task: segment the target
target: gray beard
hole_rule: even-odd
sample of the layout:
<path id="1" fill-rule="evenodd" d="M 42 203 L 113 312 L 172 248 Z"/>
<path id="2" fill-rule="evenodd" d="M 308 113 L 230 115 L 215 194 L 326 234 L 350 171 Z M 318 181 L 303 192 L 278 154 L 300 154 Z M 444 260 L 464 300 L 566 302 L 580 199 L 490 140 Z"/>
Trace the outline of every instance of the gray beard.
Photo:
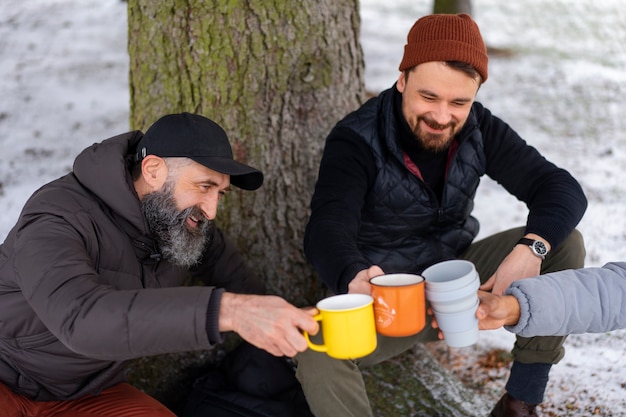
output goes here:
<path id="1" fill-rule="evenodd" d="M 194 206 L 182 211 L 178 211 L 171 187 L 166 186 L 161 190 L 145 195 L 141 203 L 142 210 L 154 239 L 157 243 L 164 259 L 180 267 L 189 268 L 197 264 L 201 260 L 207 241 L 207 233 L 209 229 L 209 222 L 204 216 L 201 210 Z M 188 226 L 185 220 L 192 215 L 199 220 L 195 229 Z"/>

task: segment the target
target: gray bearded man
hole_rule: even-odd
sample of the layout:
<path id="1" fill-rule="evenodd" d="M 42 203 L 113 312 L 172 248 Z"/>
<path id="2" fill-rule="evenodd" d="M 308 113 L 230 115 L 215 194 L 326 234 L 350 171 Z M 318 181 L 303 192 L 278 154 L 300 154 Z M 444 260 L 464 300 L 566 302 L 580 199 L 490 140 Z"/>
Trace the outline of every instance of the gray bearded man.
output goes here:
<path id="1" fill-rule="evenodd" d="M 241 255 L 214 224 L 219 200 L 234 186 L 247 190 L 259 189 L 263 181 L 263 173 L 234 159 L 226 133 L 216 123 L 200 115 L 185 113 L 164 116 L 153 124 L 144 135 L 141 131 L 127 132 L 88 147 L 76 159 L 71 173 L 40 188 L 27 202 L 17 222 L 0 248 L 0 408 L 3 416 L 73 415 L 173 417 L 173 413 L 154 399 L 125 383 L 125 361 L 147 355 L 207 349 L 222 341 L 222 332 L 234 331 L 251 344 L 277 356 L 292 356 L 308 347 L 301 330 L 317 334 L 318 326 L 312 317 L 315 311 L 299 309 L 277 296 L 260 295 L 265 288 L 256 275 L 243 263 Z M 205 286 L 181 287 L 188 279 L 204 281 Z"/>

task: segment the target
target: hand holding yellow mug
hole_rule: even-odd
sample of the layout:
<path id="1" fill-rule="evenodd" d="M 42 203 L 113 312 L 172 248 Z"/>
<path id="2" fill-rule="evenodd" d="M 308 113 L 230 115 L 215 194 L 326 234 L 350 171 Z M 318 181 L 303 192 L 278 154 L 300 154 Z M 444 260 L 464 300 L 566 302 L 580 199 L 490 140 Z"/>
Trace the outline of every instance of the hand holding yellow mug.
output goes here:
<path id="1" fill-rule="evenodd" d="M 324 352 L 335 359 L 353 359 L 365 356 L 373 352 L 377 344 L 376 330 L 373 309 L 373 297 L 363 294 L 342 294 L 326 298 L 317 303 L 316 307 L 321 312 L 313 318 L 321 323 L 323 340 L 323 344 L 315 344 L 310 339 L 308 333 L 303 332 L 311 349 L 320 352 Z"/>

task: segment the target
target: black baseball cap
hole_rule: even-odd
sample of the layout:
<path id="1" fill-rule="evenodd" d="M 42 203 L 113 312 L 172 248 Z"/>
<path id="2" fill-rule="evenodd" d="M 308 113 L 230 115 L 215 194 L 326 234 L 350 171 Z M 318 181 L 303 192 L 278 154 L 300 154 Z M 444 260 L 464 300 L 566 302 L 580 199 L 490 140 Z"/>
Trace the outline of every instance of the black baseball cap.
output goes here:
<path id="1" fill-rule="evenodd" d="M 231 184 L 246 190 L 256 190 L 262 185 L 264 177 L 261 171 L 234 160 L 231 146 L 224 130 L 215 122 L 201 115 L 188 113 L 165 115 L 150 126 L 138 144 L 135 158 L 138 163 L 147 155 L 155 155 L 161 157 L 187 157 L 215 171 L 229 175 Z"/>

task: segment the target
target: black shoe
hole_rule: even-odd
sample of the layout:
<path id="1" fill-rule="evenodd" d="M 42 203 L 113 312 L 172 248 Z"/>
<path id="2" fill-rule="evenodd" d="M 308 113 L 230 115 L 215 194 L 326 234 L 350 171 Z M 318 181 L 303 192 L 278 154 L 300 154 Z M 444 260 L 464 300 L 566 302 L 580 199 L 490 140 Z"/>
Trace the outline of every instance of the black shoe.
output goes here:
<path id="1" fill-rule="evenodd" d="M 514 398 L 507 393 L 505 393 L 494 407 L 489 416 L 492 417 L 538 417 L 535 410 L 537 406 L 536 404 L 529 404 Z"/>

